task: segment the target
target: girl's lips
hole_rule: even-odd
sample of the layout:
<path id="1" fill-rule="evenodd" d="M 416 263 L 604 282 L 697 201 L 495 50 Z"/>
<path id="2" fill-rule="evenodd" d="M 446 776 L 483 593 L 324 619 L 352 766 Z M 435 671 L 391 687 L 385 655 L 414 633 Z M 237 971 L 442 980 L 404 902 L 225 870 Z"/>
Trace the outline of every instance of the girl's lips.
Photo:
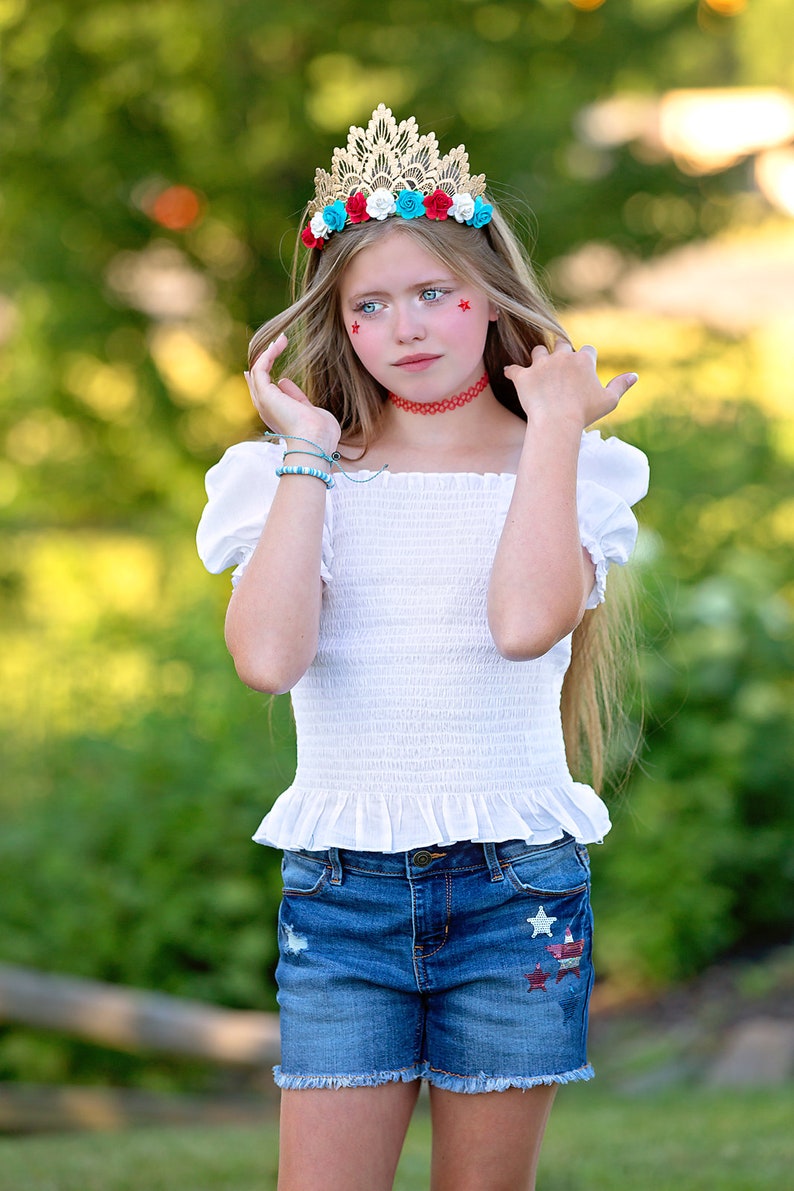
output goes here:
<path id="1" fill-rule="evenodd" d="M 395 366 L 403 370 L 412 372 L 424 370 L 441 357 L 430 355 L 419 355 L 415 356 L 406 357 L 397 361 Z"/>

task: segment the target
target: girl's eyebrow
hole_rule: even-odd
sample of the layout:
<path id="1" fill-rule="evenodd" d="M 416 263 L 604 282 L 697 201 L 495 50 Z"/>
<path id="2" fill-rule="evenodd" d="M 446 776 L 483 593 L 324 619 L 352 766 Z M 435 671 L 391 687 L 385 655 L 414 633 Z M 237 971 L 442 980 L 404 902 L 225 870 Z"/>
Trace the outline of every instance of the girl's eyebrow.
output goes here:
<path id="1" fill-rule="evenodd" d="M 414 291 L 420 291 L 440 286 L 450 286 L 456 284 L 455 279 L 451 277 L 427 280 L 405 288 Z M 389 291 L 372 289 L 349 295 L 348 300 L 355 301 L 365 298 L 381 298 L 391 296 Z"/>

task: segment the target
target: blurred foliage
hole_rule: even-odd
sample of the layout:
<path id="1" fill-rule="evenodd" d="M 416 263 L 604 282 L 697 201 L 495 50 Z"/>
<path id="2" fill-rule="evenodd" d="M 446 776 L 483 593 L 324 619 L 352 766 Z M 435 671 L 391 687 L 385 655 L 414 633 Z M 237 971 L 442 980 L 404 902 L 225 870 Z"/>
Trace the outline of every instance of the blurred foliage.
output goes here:
<path id="1" fill-rule="evenodd" d="M 640 512 L 645 530 L 641 548 L 642 618 L 646 737 L 638 768 L 611 808 L 615 826 L 604 849 L 596 849 L 593 861 L 601 967 L 618 983 L 633 988 L 644 983 L 665 984 L 692 974 L 734 949 L 755 953 L 791 938 L 794 871 L 790 842 L 794 834 L 791 774 L 794 763 L 794 671 L 792 538 L 794 534 L 790 451 L 782 452 L 775 424 L 751 404 L 724 407 L 703 426 L 690 416 L 650 415 L 627 426 L 628 437 L 649 452 L 653 461 L 653 490 Z"/>
<path id="2" fill-rule="evenodd" d="M 188 509 L 195 458 L 206 463 L 249 426 L 247 401 L 239 374 L 248 332 L 284 303 L 285 269 L 317 164 L 328 165 L 331 148 L 381 100 L 436 131 L 445 145 L 463 138 L 474 162 L 536 234 L 540 265 L 595 237 L 628 254 L 647 255 L 758 213 L 758 200 L 747 193 L 746 165 L 716 174 L 682 175 L 670 160 L 637 138 L 608 150 L 588 143 L 577 116 L 586 105 L 620 92 L 658 93 L 669 88 L 764 82 L 790 86 L 794 9 L 784 0 L 755 0 L 730 18 L 700 0 L 607 0 L 599 6 L 551 0 L 505 3 L 452 0 L 390 2 L 368 18 L 349 0 L 329 0 L 321 6 L 249 0 L 0 0 L 3 71 L 0 116 L 2 218 L 0 222 L 0 335 L 8 349 L 0 366 L 0 427 L 7 453 L 0 475 L 0 505 L 17 524 L 116 524 Z"/>
<path id="3" fill-rule="evenodd" d="M 241 687 L 223 647 L 221 626 L 228 586 L 205 576 L 191 548 L 205 466 L 254 428 L 241 371 L 248 331 L 284 303 L 287 261 L 315 167 L 381 99 L 437 131 L 445 147 L 460 138 L 509 203 L 514 195 L 543 267 L 578 245 L 599 239 L 638 257 L 760 217 L 759 201 L 747 192 L 744 166 L 695 178 L 633 141 L 607 152 L 585 142 L 576 116 L 584 106 L 615 93 L 746 82 L 793 87 L 794 8 L 784 0 L 755 0 L 729 19 L 697 0 L 609 0 L 591 11 L 566 1 L 391 3 L 368 19 L 342 0 L 318 7 L 236 0 L 91 3 L 87 0 L 0 0 L 4 79 L 0 105 L 0 434 L 0 506 L 7 519 L 0 565 L 2 732 L 0 957 L 7 960 L 242 1006 L 272 1007 L 279 856 L 248 841 L 261 815 L 290 778 L 294 746 L 287 700 L 266 701 Z M 594 850 L 601 973 L 632 986 L 675 980 L 733 949 L 765 946 L 791 931 L 794 707 L 791 652 L 794 401 L 783 360 L 791 334 L 785 323 L 731 341 L 692 323 L 594 308 L 564 316 L 576 339 L 598 343 L 606 373 L 635 366 L 643 379 L 613 428 L 651 455 L 654 487 L 642 509 L 641 572 L 647 741 L 638 769 L 612 806 L 615 825 L 606 847 Z M 141 1078 L 140 1068 L 64 1039 L 10 1029 L 0 1034 L 0 1078 Z"/>
<path id="4" fill-rule="evenodd" d="M 739 339 L 722 337 L 693 322 L 601 309 L 575 313 L 567 320 L 575 337 L 599 343 L 603 375 L 613 375 L 629 357 L 642 378 L 612 420 L 612 430 L 643 448 L 651 459 L 652 489 L 640 507 L 641 537 L 633 567 L 639 588 L 645 744 L 628 784 L 610 803 L 614 826 L 604 849 L 593 849 L 594 903 L 598 913 L 599 969 L 616 983 L 630 987 L 675 982 L 734 950 L 753 953 L 791 938 L 794 873 L 790 844 L 794 829 L 791 774 L 794 763 L 794 488 L 794 385 L 788 370 L 787 324 L 760 327 Z"/>
<path id="5" fill-rule="evenodd" d="M 220 584 L 212 590 L 185 534 L 180 541 L 146 540 L 127 535 L 45 533 L 12 537 L 6 558 L 4 655 L 1 682 L 5 694 L 2 798 L 0 955 L 5 960 L 236 1006 L 275 1009 L 273 971 L 277 954 L 272 912 L 280 894 L 278 856 L 249 842 L 261 809 L 288 781 L 294 765 L 294 738 L 288 700 L 265 701 L 239 684 L 222 642 Z M 163 1085 L 176 1078 L 167 1062 L 141 1063 L 59 1037 L 10 1028 L 0 1034 L 0 1078 L 45 1079 L 81 1078 Z M 201 1065 L 178 1064 L 192 1074 L 193 1087 Z"/>

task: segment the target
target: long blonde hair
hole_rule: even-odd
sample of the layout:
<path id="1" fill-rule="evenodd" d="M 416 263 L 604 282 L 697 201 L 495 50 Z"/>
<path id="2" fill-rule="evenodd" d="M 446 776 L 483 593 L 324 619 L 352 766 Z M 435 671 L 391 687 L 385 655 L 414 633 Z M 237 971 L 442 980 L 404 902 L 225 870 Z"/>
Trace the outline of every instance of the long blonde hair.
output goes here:
<path id="1" fill-rule="evenodd" d="M 477 230 L 450 220 L 437 222 L 429 219 L 370 221 L 350 226 L 331 236 L 321 251 L 297 244 L 292 273 L 292 305 L 254 332 L 249 347 L 249 368 L 280 333 L 289 333 L 289 373 L 313 402 L 331 411 L 340 423 L 343 443 L 353 441 L 364 452 L 377 436 L 387 392 L 364 369 L 353 350 L 342 319 L 338 295 L 340 279 L 352 258 L 386 234 L 409 234 L 453 272 L 481 290 L 497 308 L 500 317 L 489 324 L 484 358 L 494 396 L 508 409 L 525 419 L 513 385 L 503 375 L 507 364 L 530 365 L 532 348 L 542 343 L 550 348 L 558 337 L 569 340 L 540 285 L 530 261 L 504 217 L 494 208 L 492 222 Z M 625 621 L 625 608 L 611 600 L 585 615 L 573 636 L 573 658 L 563 686 L 562 711 L 566 748 L 571 768 L 599 787 L 603 779 L 606 744 L 614 723 L 619 675 L 623 672 L 618 644 Z"/>

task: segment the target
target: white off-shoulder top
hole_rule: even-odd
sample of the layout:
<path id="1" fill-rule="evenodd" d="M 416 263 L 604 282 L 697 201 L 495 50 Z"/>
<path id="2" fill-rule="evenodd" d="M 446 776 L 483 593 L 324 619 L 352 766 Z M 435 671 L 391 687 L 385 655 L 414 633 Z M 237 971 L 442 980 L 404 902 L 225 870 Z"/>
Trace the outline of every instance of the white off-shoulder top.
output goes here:
<path id="1" fill-rule="evenodd" d="M 610 826 L 607 808 L 591 787 L 574 781 L 566 765 L 559 696 L 572 651 L 568 636 L 538 660 L 508 661 L 498 653 L 488 629 L 486 605 L 489 574 L 516 480 L 513 474 L 385 472 L 364 484 L 339 479 L 327 494 L 322 553 L 323 593 L 318 650 L 313 663 L 291 692 L 297 731 L 297 767 L 294 780 L 265 817 L 254 836 L 255 841 L 287 849 L 335 847 L 388 852 L 459 841 L 553 841 L 566 831 L 581 843 L 600 841 Z M 642 451 L 592 430 L 582 435 L 577 491 L 581 540 L 595 562 L 596 580 L 588 607 L 603 601 L 608 565 L 626 562 L 636 542 L 637 523 L 630 507 L 648 491 L 648 463 Z M 234 566 L 238 578 L 258 542 L 278 481 L 274 473 L 284 448 L 261 440 L 233 445 L 206 476 L 208 499 L 197 533 L 199 556 L 212 573 Z"/>

